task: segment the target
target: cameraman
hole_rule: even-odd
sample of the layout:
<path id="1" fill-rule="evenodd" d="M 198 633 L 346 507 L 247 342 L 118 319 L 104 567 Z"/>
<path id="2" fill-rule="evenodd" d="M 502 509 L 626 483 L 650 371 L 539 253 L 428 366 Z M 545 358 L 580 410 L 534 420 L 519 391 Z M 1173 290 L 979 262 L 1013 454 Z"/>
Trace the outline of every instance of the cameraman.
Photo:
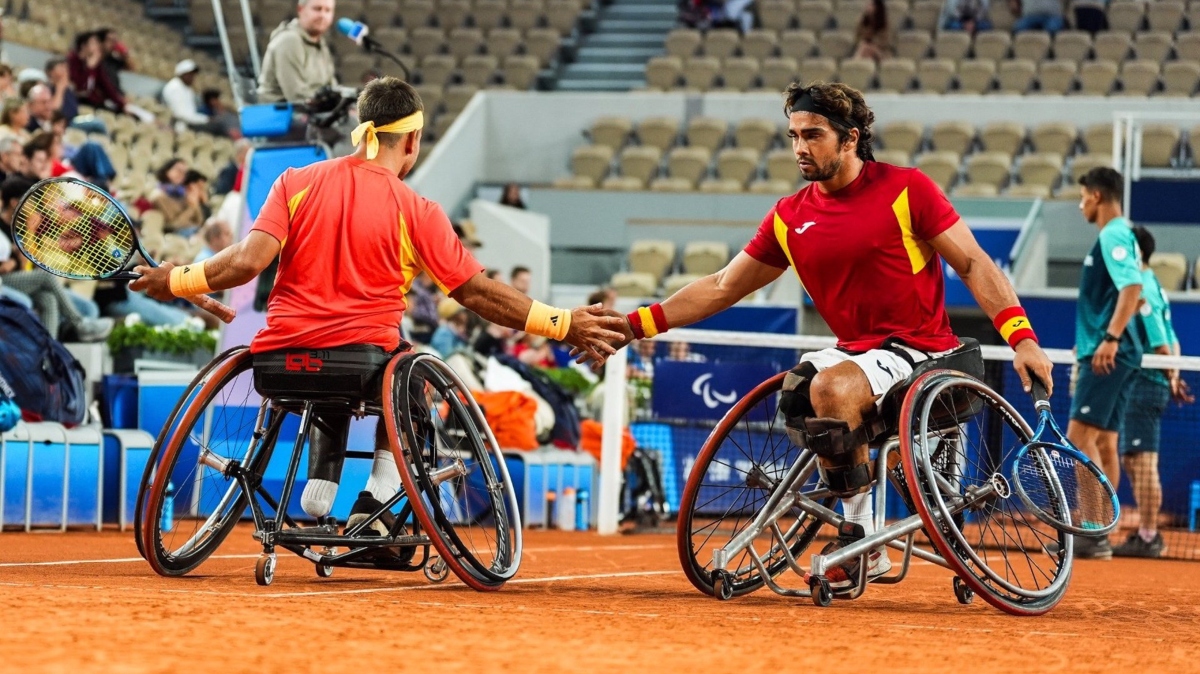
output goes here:
<path id="1" fill-rule="evenodd" d="M 334 22 L 335 0 L 297 0 L 297 18 L 282 24 L 274 30 L 265 52 L 258 92 L 259 103 L 268 103 L 281 101 L 298 102 L 309 100 L 322 86 L 336 85 L 334 60 L 324 36 Z"/>

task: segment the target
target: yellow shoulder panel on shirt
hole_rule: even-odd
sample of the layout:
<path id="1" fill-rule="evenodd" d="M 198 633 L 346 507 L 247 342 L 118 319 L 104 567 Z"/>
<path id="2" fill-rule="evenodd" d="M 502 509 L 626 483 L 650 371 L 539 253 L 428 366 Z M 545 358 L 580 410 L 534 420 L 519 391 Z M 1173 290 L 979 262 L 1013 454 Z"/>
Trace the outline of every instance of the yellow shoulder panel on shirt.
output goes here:
<path id="1" fill-rule="evenodd" d="M 782 219 L 776 210 L 774 217 L 774 233 L 781 248 L 785 254 L 791 266 L 795 269 L 796 266 L 787 242 L 788 225 Z"/>
<path id="2" fill-rule="evenodd" d="M 306 196 L 312 186 L 309 185 L 291 197 L 288 201 L 289 218 L 293 218 L 301 203 Z"/>
<path id="3" fill-rule="evenodd" d="M 399 260 L 403 281 L 400 289 L 401 295 L 406 295 L 409 291 L 415 278 L 419 273 L 417 267 L 415 250 L 410 239 L 406 222 L 402 213 L 398 215 L 399 225 L 399 233 L 400 243 Z"/>
<path id="4" fill-rule="evenodd" d="M 913 274 L 917 274 L 925 268 L 934 255 L 934 250 L 929 244 L 916 238 L 912 229 L 911 214 L 908 197 L 908 190 L 906 187 L 893 203 L 892 208 L 897 218 L 901 231 L 903 244 L 907 252 L 910 261 Z"/>

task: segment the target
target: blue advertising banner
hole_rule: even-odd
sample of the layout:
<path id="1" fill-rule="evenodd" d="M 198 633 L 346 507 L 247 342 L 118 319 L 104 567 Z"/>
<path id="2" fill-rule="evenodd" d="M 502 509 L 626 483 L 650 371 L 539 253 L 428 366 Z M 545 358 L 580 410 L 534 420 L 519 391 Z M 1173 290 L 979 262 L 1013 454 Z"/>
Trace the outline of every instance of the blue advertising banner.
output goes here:
<path id="1" fill-rule="evenodd" d="M 696 420 L 718 420 L 745 394 L 779 371 L 770 364 L 761 362 L 684 362 L 663 360 L 656 364 L 651 404 L 655 416 L 660 419 L 669 418 Z M 770 403 L 770 414 L 774 412 L 774 399 Z"/>

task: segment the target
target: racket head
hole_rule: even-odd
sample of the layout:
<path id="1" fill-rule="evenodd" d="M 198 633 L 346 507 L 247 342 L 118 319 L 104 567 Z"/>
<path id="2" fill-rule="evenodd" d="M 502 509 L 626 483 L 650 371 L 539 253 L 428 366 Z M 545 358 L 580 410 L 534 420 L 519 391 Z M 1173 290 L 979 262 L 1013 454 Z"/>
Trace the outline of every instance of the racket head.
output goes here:
<path id="1" fill-rule="evenodd" d="M 1012 482 L 1018 496 L 1029 510 L 1041 521 L 1065 533 L 1098 538 L 1105 536 L 1117 527 L 1120 514 L 1120 507 L 1115 489 L 1098 465 L 1081 452 L 1067 445 L 1035 440 L 1024 447 L 1017 453 L 1012 468 Z"/>
<path id="2" fill-rule="evenodd" d="M 104 190 L 83 180 L 67 177 L 40 180 L 22 198 L 14 212 L 12 223 L 14 242 L 23 255 L 39 267 L 55 275 L 71 279 L 90 280 L 137 277 L 125 271 L 140 247 L 131 218 L 122 206 Z"/>

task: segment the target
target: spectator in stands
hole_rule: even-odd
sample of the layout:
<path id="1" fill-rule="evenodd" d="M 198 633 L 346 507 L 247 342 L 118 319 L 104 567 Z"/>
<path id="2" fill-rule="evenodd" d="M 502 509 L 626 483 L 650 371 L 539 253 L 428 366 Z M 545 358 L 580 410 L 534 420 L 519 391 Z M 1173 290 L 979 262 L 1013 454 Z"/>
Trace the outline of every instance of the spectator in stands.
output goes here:
<path id="1" fill-rule="evenodd" d="M 209 116 L 200 112 L 197 103 L 197 97 L 193 85 L 200 68 L 192 59 L 184 59 L 176 64 L 174 71 L 175 76 L 164 85 L 161 94 L 162 101 L 169 110 L 176 124 L 175 129 L 178 133 L 185 128 L 220 135 L 221 129 L 214 127 Z"/>
<path id="2" fill-rule="evenodd" d="M 502 271 L 498 269 L 494 268 L 490 268 L 485 271 L 486 277 L 492 280 L 503 282 L 502 275 Z"/>
<path id="3" fill-rule="evenodd" d="M 56 110 L 53 105 L 53 94 L 49 86 L 39 82 L 30 88 L 26 97 L 28 110 L 30 119 L 25 128 L 31 133 L 39 131 L 52 131 L 52 120 L 53 114 Z"/>
<path id="4" fill-rule="evenodd" d="M 939 21 L 939 25 L 946 30 L 963 30 L 973 35 L 979 31 L 990 30 L 992 26 L 988 16 L 990 0 L 945 0 Z"/>
<path id="5" fill-rule="evenodd" d="M 501 198 L 499 203 L 511 207 L 521 209 L 527 208 L 521 197 L 521 187 L 516 183 L 509 183 L 504 186 Z"/>
<path id="6" fill-rule="evenodd" d="M 459 223 L 452 223 L 453 230 L 463 245 L 473 254 L 476 249 L 482 247 L 482 242 L 477 238 L 475 224 L 469 220 L 463 220 Z"/>
<path id="7" fill-rule="evenodd" d="M 51 334 L 64 339 L 72 336 L 80 341 L 91 342 L 104 340 L 111 331 L 114 322 L 107 318 L 97 318 L 99 311 L 95 304 L 67 290 L 58 278 L 41 269 L 21 270 L 12 246 L 7 244 L 8 256 L 0 260 L 0 273 L 6 286 L 29 297 L 43 324 Z M 0 236 L 11 227 L 13 213 L 22 196 L 32 187 L 34 181 L 23 177 L 13 177 L 5 180 L 0 187 Z"/>
<path id="8" fill-rule="evenodd" d="M 332 25 L 334 18 L 335 0 L 297 0 L 297 18 L 276 28 L 272 33 L 264 55 L 258 91 L 259 102 L 302 101 L 309 99 L 320 87 L 336 84 L 335 66 L 332 54 L 324 36 Z"/>
<path id="9" fill-rule="evenodd" d="M 15 136 L 0 138 L 0 182 L 11 176 L 24 174 L 28 170 L 22 144 Z"/>
<path id="10" fill-rule="evenodd" d="M 438 304 L 440 297 L 440 292 L 428 275 L 423 272 L 414 279 L 411 289 L 406 296 L 407 309 L 405 313 L 405 318 L 411 319 L 410 335 L 413 341 L 424 344 L 428 344 L 440 321 L 438 313 Z"/>
<path id="11" fill-rule="evenodd" d="M 17 138 L 20 142 L 25 143 L 32 137 L 27 129 L 30 119 L 28 104 L 20 97 L 4 99 L 3 106 L 0 110 L 0 138 L 9 136 Z"/>
<path id="12" fill-rule="evenodd" d="M 587 305 L 601 304 L 604 310 L 611 310 L 615 308 L 617 297 L 615 289 L 607 286 L 603 286 L 588 296 Z"/>
<path id="13" fill-rule="evenodd" d="M 217 134 L 237 139 L 241 138 L 240 123 L 237 113 L 227 107 L 221 98 L 221 91 L 210 88 L 202 92 L 202 103 L 199 111 L 208 116 L 213 124 L 218 129 Z"/>
<path id="14" fill-rule="evenodd" d="M 1161 421 L 1171 399 L 1181 404 L 1190 404 L 1196 400 L 1178 371 L 1140 368 L 1133 386 L 1129 405 L 1125 410 L 1120 431 L 1120 448 L 1121 462 L 1128 476 L 1138 511 L 1138 529 L 1130 533 L 1125 542 L 1113 549 L 1113 556 L 1160 558 L 1166 549 L 1163 539 L 1156 527 L 1162 500 L 1162 489 L 1158 463 L 1161 435 Z M 1177 356 L 1181 354 L 1179 341 L 1172 324 L 1169 301 L 1148 262 L 1155 249 L 1155 238 L 1145 227 L 1137 226 L 1134 230 L 1141 258 L 1142 304 L 1132 323 L 1146 346 L 1161 355 Z"/>
<path id="15" fill-rule="evenodd" d="M 29 309 L 33 309 L 32 299 L 27 295 L 10 287 L 3 286 L 3 276 L 16 270 L 18 265 L 12 244 L 3 227 L 0 227 L 0 297 L 13 301 Z"/>
<path id="16" fill-rule="evenodd" d="M 111 182 L 116 176 L 116 171 L 107 153 L 102 146 L 97 143 L 88 141 L 82 144 L 69 159 L 72 170 L 88 181 L 103 189 L 108 190 Z"/>
<path id="17" fill-rule="evenodd" d="M 528 295 L 531 288 L 531 270 L 523 266 L 514 266 L 510 273 L 510 285 L 515 289 L 524 294 Z"/>
<path id="18" fill-rule="evenodd" d="M 4 63 L 0 63 L 0 100 L 8 99 L 17 96 L 17 91 L 15 85 L 15 76 L 11 66 Z"/>
<path id="19" fill-rule="evenodd" d="M 23 145 L 23 152 L 27 162 L 26 176 L 38 180 L 48 179 L 53 176 L 53 162 L 51 155 L 53 144 L 53 135 L 40 133 L 35 137 Z"/>
<path id="20" fill-rule="evenodd" d="M 243 138 L 236 141 L 233 146 L 234 152 L 230 160 L 219 172 L 213 184 L 213 193 L 217 195 L 223 195 L 241 190 L 242 173 L 245 161 L 251 146 L 251 142 Z"/>
<path id="21" fill-rule="evenodd" d="M 74 47 L 67 55 L 67 61 L 70 78 L 80 101 L 96 108 L 105 108 L 118 112 L 125 111 L 125 97 L 103 66 L 104 56 L 101 38 L 94 32 L 80 34 L 75 38 Z"/>
<path id="22" fill-rule="evenodd" d="M 123 92 L 120 82 L 120 72 L 125 71 L 133 71 L 137 69 L 126 45 L 120 40 L 116 29 L 104 27 L 97 30 L 96 34 L 100 41 L 100 50 L 102 55 L 101 66 L 110 80 L 119 91 Z"/>
<path id="23" fill-rule="evenodd" d="M 443 358 L 447 358 L 455 352 L 468 347 L 467 337 L 469 333 L 470 315 L 468 310 L 452 298 L 445 298 L 438 304 L 438 313 L 441 323 L 433 333 L 430 344 Z"/>
<path id="24" fill-rule="evenodd" d="M 209 258 L 233 244 L 233 233 L 229 223 L 224 220 L 210 218 L 201 231 L 201 235 L 204 245 L 192 262 L 200 262 Z"/>
<path id="25" fill-rule="evenodd" d="M 1053 35 L 1065 27 L 1065 20 L 1063 14 L 1061 0 L 1009 0 L 1013 14 L 1019 17 L 1013 27 L 1014 33 L 1033 30 L 1044 30 Z"/>
<path id="26" fill-rule="evenodd" d="M 690 344 L 686 342 L 670 342 L 668 349 L 667 360 L 682 362 L 706 362 L 706 358 L 703 354 L 695 353 L 690 350 Z"/>
<path id="27" fill-rule="evenodd" d="M 208 199 L 207 180 L 202 174 L 189 170 L 186 162 L 178 158 L 171 158 L 154 173 L 160 184 L 148 197 L 152 205 L 163 213 L 165 230 L 185 236 L 190 236 L 204 223 L 207 217 L 205 211 Z"/>
<path id="28" fill-rule="evenodd" d="M 45 65 L 45 71 L 52 96 L 52 108 L 61 111 L 67 120 L 68 124 L 72 123 L 78 114 L 78 100 L 70 78 L 70 72 L 65 58 L 56 56 L 48 59 Z"/>
<path id="29" fill-rule="evenodd" d="M 547 338 L 525 333 L 514 347 L 513 351 L 519 361 L 531 366 L 542 368 L 553 368 L 558 366 L 554 355 L 551 343 Z"/>
<path id="30" fill-rule="evenodd" d="M 859 21 L 856 33 L 856 42 L 855 57 L 879 61 L 893 55 L 894 51 L 891 45 L 891 28 L 889 24 L 886 7 L 883 0 L 871 0 L 867 5 Z"/>

